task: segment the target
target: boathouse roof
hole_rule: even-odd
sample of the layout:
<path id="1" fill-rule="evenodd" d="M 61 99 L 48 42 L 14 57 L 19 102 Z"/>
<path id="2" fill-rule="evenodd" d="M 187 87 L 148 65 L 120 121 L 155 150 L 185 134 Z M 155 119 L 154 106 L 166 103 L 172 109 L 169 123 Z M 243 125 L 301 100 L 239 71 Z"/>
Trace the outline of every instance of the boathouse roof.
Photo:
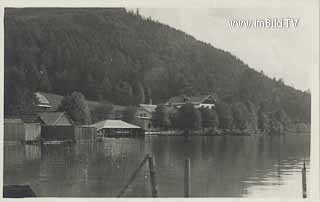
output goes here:
<path id="1" fill-rule="evenodd" d="M 141 127 L 125 122 L 121 120 L 104 120 L 91 125 L 90 126 L 94 127 L 98 130 L 105 129 L 112 129 L 140 129 Z"/>
<path id="2" fill-rule="evenodd" d="M 21 119 L 17 118 L 5 118 L 4 121 L 5 124 L 12 124 L 23 123 L 23 121 Z"/>
<path id="3" fill-rule="evenodd" d="M 65 112 L 43 112 L 38 114 L 40 119 L 42 120 L 44 124 L 49 125 L 73 125 L 73 123 L 71 119 L 69 118 Z"/>
<path id="4" fill-rule="evenodd" d="M 19 123 L 17 122 L 22 123 L 40 123 L 41 121 L 38 116 L 39 115 L 33 114 L 26 114 L 22 115 L 15 115 L 5 116 L 4 118 L 4 122 L 7 123 Z"/>

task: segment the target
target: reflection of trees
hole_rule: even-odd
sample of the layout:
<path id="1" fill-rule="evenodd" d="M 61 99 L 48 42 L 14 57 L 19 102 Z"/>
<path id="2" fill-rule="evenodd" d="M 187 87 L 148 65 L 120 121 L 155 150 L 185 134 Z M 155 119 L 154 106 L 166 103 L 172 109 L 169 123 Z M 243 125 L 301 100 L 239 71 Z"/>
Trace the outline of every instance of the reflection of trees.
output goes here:
<path id="1" fill-rule="evenodd" d="M 4 179 L 4 184 L 12 184 L 20 182 L 23 177 L 22 173 L 23 169 L 24 153 L 23 148 L 20 147 L 20 145 L 4 145 L 4 167 L 3 172 L 4 176 L 3 181 Z"/>
<path id="2" fill-rule="evenodd" d="M 144 144 L 143 140 L 135 139 L 109 139 L 102 143 L 97 143 L 97 152 L 95 156 L 91 159 L 90 166 L 88 171 L 89 179 L 94 179 L 95 183 L 92 183 L 89 188 L 89 192 L 92 192 L 102 196 L 116 196 L 122 187 L 126 182 L 132 173 L 136 168 L 140 162 L 144 157 Z M 143 172 L 141 172 L 129 190 L 130 194 L 141 193 L 141 190 L 144 190 L 144 181 Z"/>
<path id="3" fill-rule="evenodd" d="M 41 147 L 38 145 L 24 145 L 25 155 L 27 161 L 39 161 L 41 158 Z"/>

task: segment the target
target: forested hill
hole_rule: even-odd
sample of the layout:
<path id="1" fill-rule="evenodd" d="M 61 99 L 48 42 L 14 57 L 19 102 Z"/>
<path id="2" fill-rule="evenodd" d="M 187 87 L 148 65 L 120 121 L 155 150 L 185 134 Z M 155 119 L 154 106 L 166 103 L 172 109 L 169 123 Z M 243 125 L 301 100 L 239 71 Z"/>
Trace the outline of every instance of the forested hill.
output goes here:
<path id="1" fill-rule="evenodd" d="M 142 103 L 152 98 L 154 103 L 160 103 L 175 95 L 215 92 L 225 102 L 245 101 L 250 100 L 258 107 L 263 103 L 271 111 L 283 108 L 294 121 L 310 122 L 310 94 L 285 85 L 282 80 L 272 79 L 250 68 L 235 56 L 226 51 L 215 48 L 208 44 L 204 43 L 185 33 L 170 27 L 121 8 L 106 9 L 94 8 L 86 9 L 34 8 L 20 9 L 6 8 L 5 13 L 5 110 L 10 112 L 10 107 L 26 99 L 20 99 L 28 92 L 40 91 L 49 92 L 65 95 L 77 90 L 83 93 L 87 99 L 100 101 L 107 100 L 116 104 L 127 105 Z"/>

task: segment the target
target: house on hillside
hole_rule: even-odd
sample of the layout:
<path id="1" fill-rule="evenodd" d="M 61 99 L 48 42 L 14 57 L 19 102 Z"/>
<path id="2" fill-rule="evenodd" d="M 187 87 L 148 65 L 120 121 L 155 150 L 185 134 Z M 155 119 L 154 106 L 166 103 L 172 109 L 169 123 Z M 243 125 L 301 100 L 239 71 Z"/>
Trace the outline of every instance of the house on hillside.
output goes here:
<path id="1" fill-rule="evenodd" d="M 152 124 L 152 117 L 153 113 L 155 110 L 157 106 L 158 105 L 146 104 L 140 104 L 137 109 L 136 116 L 138 121 L 138 125 L 142 127 L 145 130 L 150 130 L 154 129 L 153 125 Z"/>
<path id="2" fill-rule="evenodd" d="M 40 92 L 36 92 L 35 95 L 37 99 L 37 110 L 39 113 L 46 112 L 56 112 L 58 109 L 64 97 L 64 96 L 59 95 L 51 93 Z M 110 112 L 109 117 L 110 119 L 114 119 L 121 120 L 126 109 L 126 107 L 124 106 L 116 105 L 112 105 L 114 109 Z M 87 103 L 90 110 L 91 111 L 97 107 L 101 106 L 101 103 L 96 101 L 86 100 L 86 104 Z M 50 114 L 52 115 L 44 115 L 47 116 L 54 116 L 54 114 Z"/>
<path id="3" fill-rule="evenodd" d="M 57 111 L 59 106 L 60 105 L 62 100 L 64 97 L 60 95 L 49 93 L 40 92 L 36 92 L 35 95 L 37 99 L 37 111 L 40 112 Z"/>
<path id="4" fill-rule="evenodd" d="M 215 95 L 210 95 L 206 94 L 208 95 L 189 96 L 184 95 L 178 96 L 173 97 L 168 100 L 165 104 L 167 106 L 173 107 L 175 108 L 179 108 L 183 105 L 187 103 L 189 103 L 193 104 L 195 108 L 200 108 L 202 107 L 211 109 L 215 107 L 217 99 Z"/>
<path id="5" fill-rule="evenodd" d="M 37 111 L 40 112 L 48 112 L 48 111 L 52 112 L 57 111 L 60 105 L 62 100 L 63 100 L 64 96 L 56 94 L 50 93 L 40 92 L 36 92 L 35 95 L 37 99 Z M 101 103 L 94 101 L 86 100 L 87 103 L 90 110 L 100 105 Z"/>
<path id="6" fill-rule="evenodd" d="M 37 100 L 36 109 L 38 111 L 49 111 L 52 107 L 49 102 L 49 101 L 45 96 L 38 92 L 36 92 L 35 95 Z"/>
<path id="7" fill-rule="evenodd" d="M 104 120 L 91 125 L 89 126 L 96 128 L 98 136 L 103 137 L 101 138 L 114 137 L 130 137 L 143 136 L 144 132 L 142 128 L 138 126 L 119 120 Z"/>

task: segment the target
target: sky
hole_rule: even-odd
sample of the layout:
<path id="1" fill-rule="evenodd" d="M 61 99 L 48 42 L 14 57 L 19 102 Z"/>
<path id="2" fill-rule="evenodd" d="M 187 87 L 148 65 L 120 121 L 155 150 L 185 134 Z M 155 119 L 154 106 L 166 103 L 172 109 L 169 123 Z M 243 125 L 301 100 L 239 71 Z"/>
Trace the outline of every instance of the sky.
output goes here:
<path id="1" fill-rule="evenodd" d="M 282 78 L 286 84 L 301 90 L 306 90 L 311 88 L 311 72 L 312 68 L 318 68 L 319 51 L 318 48 L 318 11 L 316 1 L 304 1 L 308 3 L 296 0 L 289 0 L 298 3 L 294 6 L 286 6 L 287 0 L 283 1 L 279 7 L 274 6 L 272 7 L 260 6 L 252 7 L 255 0 L 242 1 L 241 6 L 235 5 L 232 9 L 226 0 L 224 4 L 214 8 L 140 8 L 139 11 L 142 16 L 148 17 L 183 31 L 193 36 L 199 40 L 207 42 L 216 47 L 230 52 L 252 68 L 263 72 L 271 78 Z M 246 20 L 265 19 L 269 18 L 274 19 L 288 18 L 287 17 L 299 19 L 297 27 L 283 28 L 231 28 L 227 20 L 233 20 L 237 19 Z"/>

